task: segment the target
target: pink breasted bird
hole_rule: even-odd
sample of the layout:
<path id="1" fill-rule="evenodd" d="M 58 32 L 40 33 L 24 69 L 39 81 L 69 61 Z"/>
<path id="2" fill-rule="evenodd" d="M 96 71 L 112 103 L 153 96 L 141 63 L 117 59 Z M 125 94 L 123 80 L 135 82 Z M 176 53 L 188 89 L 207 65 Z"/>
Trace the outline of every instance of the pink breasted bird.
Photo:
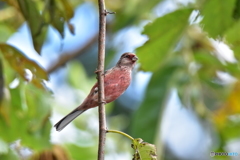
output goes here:
<path id="1" fill-rule="evenodd" d="M 109 103 L 115 100 L 121 95 L 123 94 L 130 84 L 131 80 L 131 73 L 138 59 L 136 55 L 133 53 L 127 52 L 122 55 L 120 59 L 114 67 L 108 70 L 104 73 L 104 82 L 105 102 Z M 82 104 L 75 109 L 63 118 L 57 123 L 53 126 L 56 127 L 56 131 L 60 131 L 65 127 L 78 116 L 88 109 L 98 106 L 98 84 L 96 83 L 92 88 L 89 94 L 85 99 Z"/>

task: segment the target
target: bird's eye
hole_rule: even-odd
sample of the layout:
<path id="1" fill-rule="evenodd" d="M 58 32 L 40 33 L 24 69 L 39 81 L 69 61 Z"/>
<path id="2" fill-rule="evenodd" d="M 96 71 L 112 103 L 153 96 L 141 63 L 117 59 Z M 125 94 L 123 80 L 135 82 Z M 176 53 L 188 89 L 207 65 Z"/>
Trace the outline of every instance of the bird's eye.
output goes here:
<path id="1" fill-rule="evenodd" d="M 126 58 L 130 58 L 130 55 L 127 55 Z"/>

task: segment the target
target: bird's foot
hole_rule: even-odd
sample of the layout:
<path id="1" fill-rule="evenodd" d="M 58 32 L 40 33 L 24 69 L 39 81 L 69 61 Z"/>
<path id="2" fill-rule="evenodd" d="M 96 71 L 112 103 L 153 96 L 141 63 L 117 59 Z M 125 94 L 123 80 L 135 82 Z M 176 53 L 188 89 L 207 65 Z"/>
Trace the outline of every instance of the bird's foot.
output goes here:
<path id="1" fill-rule="evenodd" d="M 97 69 L 96 69 L 95 73 L 97 74 L 98 73 L 102 71 Z"/>
<path id="2" fill-rule="evenodd" d="M 96 69 L 95 74 L 97 74 L 96 79 L 99 79 L 98 73 L 103 71 Z M 106 74 L 102 73 L 101 76 L 102 74 L 102 76 Z"/>
<path id="3" fill-rule="evenodd" d="M 98 103 L 100 104 L 104 104 L 105 106 L 106 102 L 107 101 L 102 101 Z"/>

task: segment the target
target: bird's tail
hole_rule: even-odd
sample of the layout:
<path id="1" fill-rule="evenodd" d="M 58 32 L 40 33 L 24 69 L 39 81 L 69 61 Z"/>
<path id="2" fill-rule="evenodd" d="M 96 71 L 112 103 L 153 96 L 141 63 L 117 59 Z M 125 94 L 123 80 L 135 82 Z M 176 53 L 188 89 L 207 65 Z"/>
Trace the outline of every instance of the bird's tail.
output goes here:
<path id="1" fill-rule="evenodd" d="M 59 122 L 54 125 L 54 126 L 58 132 L 59 131 L 60 131 L 64 128 L 72 121 L 78 116 L 84 112 L 85 111 L 87 110 L 80 110 L 77 108 L 75 109 L 67 115 L 60 120 Z"/>

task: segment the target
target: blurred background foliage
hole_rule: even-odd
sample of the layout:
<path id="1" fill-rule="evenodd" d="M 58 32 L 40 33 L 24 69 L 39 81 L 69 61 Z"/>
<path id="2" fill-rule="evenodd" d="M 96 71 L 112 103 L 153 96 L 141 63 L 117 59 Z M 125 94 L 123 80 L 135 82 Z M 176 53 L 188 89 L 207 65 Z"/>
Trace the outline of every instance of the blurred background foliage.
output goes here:
<path id="1" fill-rule="evenodd" d="M 209 155 L 210 151 L 235 152 L 240 153 L 240 76 L 239 60 L 240 24 L 240 0 L 153 0 L 149 1 L 133 0 L 106 0 L 106 8 L 110 11 L 115 11 L 116 15 L 108 15 L 106 51 L 106 68 L 112 67 L 121 54 L 126 51 L 135 52 L 139 58 L 139 64 L 134 72 L 132 84 L 126 93 L 116 101 L 107 105 L 107 114 L 108 128 L 124 131 L 135 138 L 141 138 L 145 141 L 156 144 L 160 159 L 212 159 Z M 0 160 L 24 159 L 43 160 L 60 160 L 75 159 L 94 160 L 97 156 L 98 122 L 97 109 L 92 109 L 83 114 L 64 130 L 59 133 L 54 130 L 52 126 L 64 115 L 80 104 L 96 81 L 94 71 L 97 65 L 97 53 L 98 11 L 97 0 L 0 0 L 0 146 Z M 133 153 L 131 149 L 129 140 L 116 134 L 107 134 L 106 159 L 131 159 Z M 230 159 L 235 157 L 220 157 L 224 159 Z M 18 35 L 18 40 L 12 40 Z"/>

